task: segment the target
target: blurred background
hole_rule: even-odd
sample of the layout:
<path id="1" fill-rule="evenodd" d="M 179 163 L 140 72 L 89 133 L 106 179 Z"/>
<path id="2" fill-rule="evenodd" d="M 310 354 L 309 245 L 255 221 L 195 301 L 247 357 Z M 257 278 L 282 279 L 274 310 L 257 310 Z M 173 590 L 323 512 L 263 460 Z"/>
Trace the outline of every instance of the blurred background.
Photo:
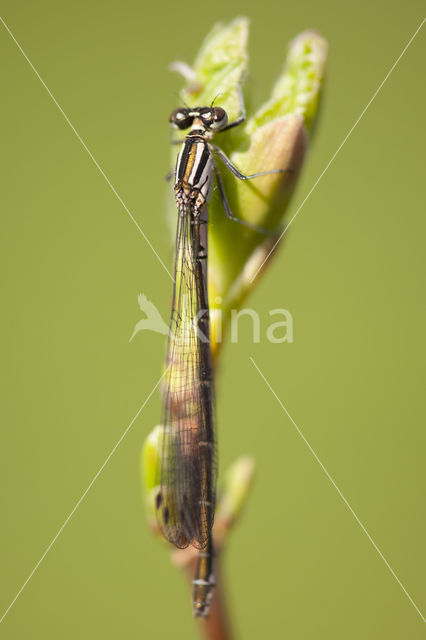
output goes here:
<path id="1" fill-rule="evenodd" d="M 227 593 L 238 638 L 340 639 L 424 638 L 422 620 L 248 359 L 253 357 L 419 608 L 424 612 L 424 452 L 425 306 L 424 128 L 426 27 L 421 31 L 294 222 L 269 270 L 247 302 L 268 326 L 270 309 L 288 308 L 294 319 L 294 344 L 253 343 L 250 323 L 241 321 L 239 343 L 226 345 L 217 391 L 221 474 L 240 453 L 254 453 L 258 468 L 256 485 L 243 518 L 229 542 L 225 562 Z M 2 69 L 1 238 L 2 309 L 1 346 L 1 612 L 8 606 L 157 381 L 163 368 L 165 336 L 144 331 L 128 341 L 141 316 L 136 295 L 144 293 L 168 320 L 172 282 L 3 26 L 0 27 Z M 3 0 L 1 15 L 168 268 L 172 267 L 172 248 L 165 216 L 167 186 L 163 180 L 170 167 L 168 118 L 181 83 L 166 67 L 175 58 L 191 62 L 212 24 L 242 14 L 251 17 L 251 92 L 255 107 L 265 99 L 284 61 L 287 41 L 309 26 L 318 29 L 329 41 L 328 75 L 320 122 L 288 216 L 294 213 L 423 19 L 424 5 L 419 1 L 302 2 L 296 3 L 214 1 L 213 6 L 174 2 L 68 2 Z M 197 638 L 185 578 L 170 564 L 169 553 L 148 531 L 140 488 L 139 460 L 142 441 L 160 419 L 160 395 L 156 391 L 3 622 L 0 631 L 3 638 Z"/>

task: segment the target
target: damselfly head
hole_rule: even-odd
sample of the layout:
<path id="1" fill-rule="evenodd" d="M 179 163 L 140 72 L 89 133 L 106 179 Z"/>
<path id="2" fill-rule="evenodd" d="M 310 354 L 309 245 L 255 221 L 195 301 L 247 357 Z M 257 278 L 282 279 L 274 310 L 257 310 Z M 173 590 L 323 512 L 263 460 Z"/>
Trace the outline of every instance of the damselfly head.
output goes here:
<path id="1" fill-rule="evenodd" d="M 228 121 L 228 117 L 226 111 L 221 107 L 197 107 L 192 109 L 188 108 L 179 108 L 173 111 L 170 116 L 169 120 L 175 128 L 182 130 L 187 129 L 192 126 L 195 119 L 197 119 L 197 123 L 202 125 L 206 130 L 219 131 L 227 125 Z"/>

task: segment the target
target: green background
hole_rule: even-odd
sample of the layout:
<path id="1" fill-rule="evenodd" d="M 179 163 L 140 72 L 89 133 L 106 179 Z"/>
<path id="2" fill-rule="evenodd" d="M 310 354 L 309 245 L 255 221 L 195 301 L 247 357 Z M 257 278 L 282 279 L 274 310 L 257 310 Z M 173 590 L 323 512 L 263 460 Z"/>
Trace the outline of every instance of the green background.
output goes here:
<path id="1" fill-rule="evenodd" d="M 425 606 L 424 565 L 425 516 L 423 487 L 425 343 L 424 210 L 424 68 L 426 31 L 424 27 L 294 222 L 274 262 L 248 302 L 261 315 L 262 343 L 253 345 L 247 318 L 238 343 L 226 345 L 217 393 L 221 472 L 241 453 L 254 453 L 258 467 L 257 481 L 242 521 L 229 542 L 226 558 L 227 589 L 235 628 L 240 638 L 343 639 L 423 639 L 424 623 L 252 365 L 253 357 L 420 609 Z M 4 28 L 0 24 L 1 88 L 1 354 L 1 612 L 6 609 L 156 382 L 163 367 L 165 336 L 144 331 L 128 344 L 134 326 L 141 317 L 136 295 L 143 291 L 168 319 L 171 281 Z M 175 104 L 180 81 L 166 69 L 172 59 L 192 60 L 212 23 L 244 14 L 252 19 L 250 46 L 253 102 L 262 102 L 282 65 L 288 40 L 307 27 L 317 27 L 329 41 L 329 68 L 321 121 L 288 215 L 293 214 L 424 17 L 422 2 L 356 2 L 240 3 L 120 2 L 22 2 L 2 1 L 0 13 L 160 255 L 171 269 L 172 250 L 165 220 L 166 174 L 170 170 L 167 116 Z M 144 438 L 160 418 L 160 395 L 156 392 L 0 626 L 1 638 L 196 638 L 188 589 L 181 574 L 171 566 L 168 552 L 147 529 L 139 481 L 139 453 Z M 270 309 L 284 307 L 294 317 L 294 344 L 271 344 L 264 338 Z"/>

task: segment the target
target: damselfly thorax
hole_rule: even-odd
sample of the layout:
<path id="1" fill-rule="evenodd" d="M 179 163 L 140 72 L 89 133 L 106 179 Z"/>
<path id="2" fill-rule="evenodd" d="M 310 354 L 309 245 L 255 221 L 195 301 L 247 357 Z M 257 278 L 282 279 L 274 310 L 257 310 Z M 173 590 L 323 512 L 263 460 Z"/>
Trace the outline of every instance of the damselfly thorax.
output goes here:
<path id="1" fill-rule="evenodd" d="M 184 205 L 188 205 L 192 206 L 192 212 L 196 216 L 203 206 L 209 202 L 213 181 L 213 177 L 214 167 L 212 155 L 208 143 L 200 130 L 196 129 L 186 136 L 177 160 L 175 175 L 175 196 L 179 209 Z"/>

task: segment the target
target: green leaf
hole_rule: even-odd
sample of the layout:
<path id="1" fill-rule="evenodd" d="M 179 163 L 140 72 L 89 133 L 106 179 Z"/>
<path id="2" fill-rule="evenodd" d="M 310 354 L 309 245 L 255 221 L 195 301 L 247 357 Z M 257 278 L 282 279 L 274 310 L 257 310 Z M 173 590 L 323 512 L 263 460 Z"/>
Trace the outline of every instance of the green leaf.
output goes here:
<path id="1" fill-rule="evenodd" d="M 233 215 L 278 235 L 299 176 L 318 112 L 327 56 L 327 43 L 319 33 L 309 30 L 300 34 L 290 42 L 284 67 L 276 82 L 269 99 L 252 115 L 248 108 L 248 120 L 245 124 L 217 136 L 215 140 L 245 175 L 272 169 L 283 169 L 289 172 L 262 177 L 249 181 L 239 181 L 217 160 L 218 166 Z M 275 242 L 270 238 L 226 218 L 220 197 L 214 192 L 210 205 L 209 246 L 209 296 L 211 311 L 212 348 L 215 356 L 218 352 L 229 322 L 231 309 L 239 308 L 246 296 L 259 280 L 252 278 Z M 209 104 L 214 100 L 227 110 L 231 122 L 242 113 L 239 102 L 240 86 L 245 92 L 248 61 L 247 46 L 249 25 L 247 18 L 238 18 L 228 25 L 220 24 L 216 25 L 203 44 L 193 66 L 193 78 L 181 92 L 182 100 L 192 106 Z M 176 216 L 175 212 L 169 216 L 175 228 Z"/>
<path id="2" fill-rule="evenodd" d="M 152 489 L 160 484 L 160 473 L 162 450 L 164 434 L 164 428 L 158 424 L 148 436 L 145 441 L 142 449 L 141 462 L 142 483 L 145 491 L 149 493 Z"/>
<path id="3" fill-rule="evenodd" d="M 223 491 L 216 510 L 215 531 L 215 537 L 219 537 L 221 542 L 226 535 L 228 531 L 236 522 L 239 518 L 250 494 L 254 479 L 255 473 L 255 462 L 253 458 L 249 456 L 240 456 L 228 470 L 225 477 Z"/>

